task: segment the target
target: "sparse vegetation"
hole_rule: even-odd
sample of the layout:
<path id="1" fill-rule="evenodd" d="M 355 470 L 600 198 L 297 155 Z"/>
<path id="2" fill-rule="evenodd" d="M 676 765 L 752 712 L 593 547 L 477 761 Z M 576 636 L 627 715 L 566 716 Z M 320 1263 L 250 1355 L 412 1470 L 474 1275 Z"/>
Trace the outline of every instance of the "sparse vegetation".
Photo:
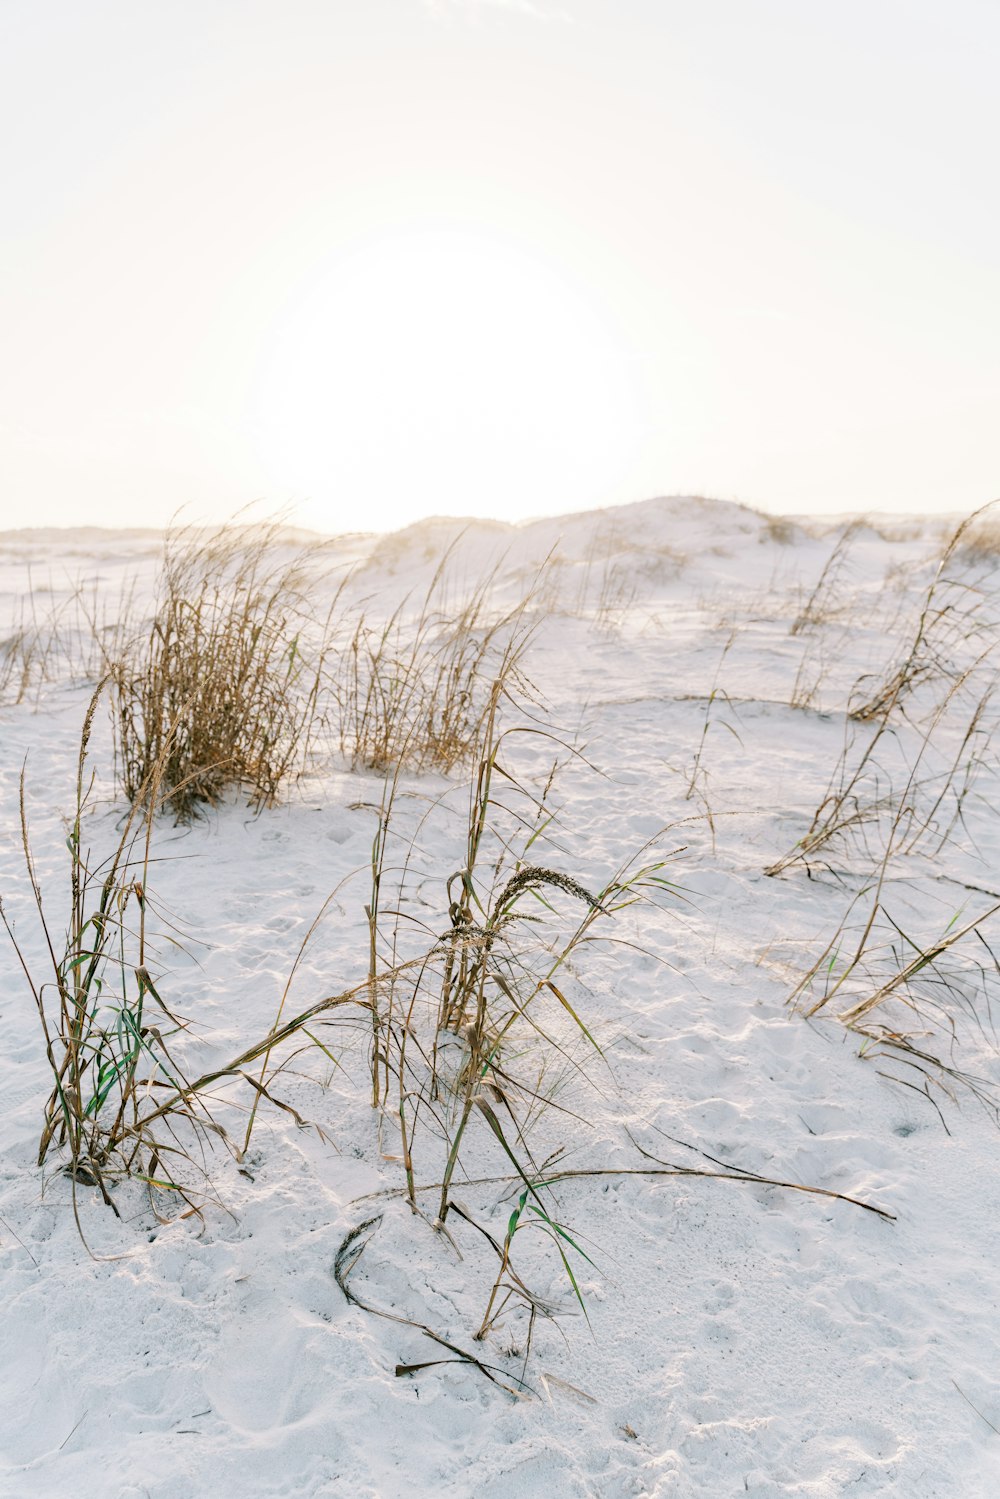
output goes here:
<path id="1" fill-rule="evenodd" d="M 881 1063 L 880 1074 L 908 1088 L 916 1088 L 935 1108 L 946 1131 L 948 1127 L 937 1098 L 955 1101 L 958 1088 L 975 1096 L 1000 1124 L 1000 1088 L 987 1078 L 974 1075 L 959 1063 L 958 1053 L 963 1025 L 997 1050 L 992 993 L 999 968 L 986 934 L 990 921 L 1000 910 L 996 901 L 969 919 L 959 909 L 936 935 L 918 935 L 909 921 L 905 927 L 888 909 L 892 898 L 884 883 L 876 899 L 869 902 L 867 889 L 853 902 L 828 943 L 793 989 L 789 1001 L 808 1017 L 831 1011 L 841 1023 L 862 1039 L 861 1056 Z M 894 1064 L 893 1073 L 883 1071 L 888 1061 Z"/>
<path id="2" fill-rule="evenodd" d="M 991 905 L 970 921 L 957 912 L 938 935 L 915 936 L 912 922 L 898 918 L 904 862 L 923 850 L 938 856 L 958 830 L 965 830 L 966 807 L 980 777 L 993 772 L 996 725 L 998 593 L 982 567 L 983 552 L 967 543 L 992 509 L 987 507 L 962 521 L 946 540 L 921 599 L 907 645 L 876 685 L 855 691 L 843 749 L 826 794 L 798 844 L 764 872 L 773 876 L 799 865 L 809 873 L 825 872 L 854 890 L 848 908 L 829 940 L 793 988 L 789 1001 L 809 1015 L 829 1011 L 863 1038 L 863 1056 L 900 1061 L 912 1076 L 890 1075 L 934 1099 L 930 1084 L 947 1092 L 960 1082 L 999 1115 L 1000 1091 L 960 1067 L 953 1054 L 963 1018 L 983 1037 L 993 1037 L 990 991 L 998 967 L 981 928 L 1000 907 Z M 947 1055 L 928 1038 L 947 1036 Z"/>
<path id="3" fill-rule="evenodd" d="M 843 605 L 839 597 L 844 573 L 848 563 L 851 547 L 863 525 L 860 520 L 855 520 L 843 527 L 820 573 L 818 580 L 791 624 L 790 634 L 794 636 L 802 632 L 826 625 L 839 612 Z"/>
<path id="4" fill-rule="evenodd" d="M 411 769 L 448 771 L 470 759 L 489 702 L 494 681 L 500 681 L 508 692 L 527 687 L 521 664 L 537 623 L 534 612 L 543 571 L 511 608 L 496 613 L 490 602 L 498 577 L 498 566 L 486 573 L 460 603 L 448 602 L 449 553 L 439 562 L 418 608 L 405 599 L 388 617 L 381 620 L 366 607 L 361 610 L 345 650 L 339 656 L 332 686 L 341 752 L 352 767 L 380 771 L 404 764 Z"/>
<path id="5" fill-rule="evenodd" d="M 371 1151 L 398 1164 L 401 1237 L 419 1220 L 463 1260 L 474 1298 L 459 1342 L 431 1315 L 410 1316 L 378 1295 L 373 1242 L 387 1215 L 370 1215 L 344 1235 L 334 1262 L 337 1285 L 354 1306 L 415 1330 L 506 1389 L 523 1393 L 540 1320 L 593 1312 L 591 1284 L 602 1260 L 568 1191 L 601 1178 L 702 1176 L 811 1192 L 893 1216 L 857 1198 L 744 1169 L 668 1135 L 716 1169 L 674 1162 L 647 1148 L 656 1123 L 623 1126 L 617 1154 L 569 1164 L 595 1098 L 614 1087 L 608 1016 L 588 993 L 588 974 L 609 972 L 608 946 L 658 976 L 660 960 L 623 910 L 685 898 L 671 878 L 665 829 L 614 874 L 588 849 L 557 801 L 563 780 L 584 767 L 575 736 L 558 732 L 526 674 L 529 646 L 541 629 L 545 570 L 519 593 L 498 564 L 463 593 L 450 584 L 453 553 L 401 601 L 361 595 L 362 578 L 334 584 L 273 526 L 172 533 L 148 624 L 137 627 L 138 609 L 97 628 L 97 598 L 76 605 L 90 625 L 90 668 L 103 674 L 86 714 L 69 839 L 69 901 L 64 941 L 37 875 L 29 826 L 30 766 L 20 791 L 23 856 L 50 977 L 5 910 L 2 915 L 36 1005 L 51 1077 L 37 1156 L 110 1204 L 124 1180 L 144 1181 L 157 1214 L 202 1212 L 213 1183 L 211 1148 L 222 1146 L 251 1180 L 260 1115 L 272 1106 L 306 1127 L 306 1109 L 287 1086 L 310 1087 L 326 1062 L 374 1106 Z M 960 1084 L 996 1110 L 999 1093 L 932 1038 L 958 1042 L 963 1021 L 989 1041 L 995 961 L 987 940 L 1000 901 L 984 901 L 938 924 L 912 919 L 901 896 L 904 861 L 948 848 L 992 767 L 994 731 L 993 601 L 980 550 L 966 555 L 961 526 L 923 589 L 918 619 L 897 662 L 844 712 L 844 749 L 807 833 L 767 874 L 796 869 L 846 889 L 851 901 L 831 940 L 796 975 L 792 1003 L 810 1016 L 835 1015 L 888 1077 L 916 1089 L 939 1110 Z M 376 820 L 367 903 L 346 916 L 354 942 L 334 991 L 293 1007 L 292 985 L 319 927 L 341 908 L 331 895 L 308 928 L 272 1016 L 200 1068 L 188 1019 L 173 1008 L 163 944 L 184 941 L 157 901 L 155 847 L 170 814 L 181 823 L 240 789 L 256 809 L 270 805 L 323 751 L 359 773 Z M 699 689 L 659 701 L 699 703 L 696 729 L 683 717 L 673 791 L 679 822 L 708 821 L 710 874 L 717 874 L 717 819 L 743 816 L 709 797 L 708 745 L 717 727 L 739 735 L 721 679 L 740 625 L 771 626 L 775 657 L 788 666 L 791 634 L 822 643 L 847 606 L 841 588 L 855 526 L 842 530 L 811 592 L 773 608 L 776 592 L 727 600 L 732 620 Z M 590 632 L 625 621 L 637 643 L 634 570 L 602 556 L 601 584 L 564 623 L 599 656 L 610 649 Z M 89 758 L 97 713 L 110 699 L 118 784 L 128 802 L 105 853 L 92 854 L 88 829 L 97 823 Z M 647 612 L 649 634 L 670 628 L 669 599 Z M 619 707 L 657 701 L 660 681 Z M 643 813 L 659 816 L 659 788 Z M 400 1362 L 407 1376 L 431 1365 Z"/>
<path id="6" fill-rule="evenodd" d="M 782 546 L 789 546 L 794 543 L 798 529 L 794 521 L 786 517 L 767 514 L 761 514 L 763 524 L 759 537 L 760 542 L 769 542 Z"/>
<path id="7" fill-rule="evenodd" d="M 964 685 L 983 662 L 988 660 L 995 647 L 1000 599 L 997 590 L 983 586 L 984 580 L 973 573 L 952 571 L 956 561 L 970 560 L 969 541 L 986 523 L 994 508 L 991 504 L 963 519 L 951 534 L 933 569 L 933 574 L 900 657 L 879 681 L 859 683 L 851 705 L 851 716 L 858 721 L 886 725 L 896 709 L 903 710 L 919 685 L 936 682 Z"/>
<path id="8" fill-rule="evenodd" d="M 726 718 L 715 718 L 713 713 L 716 703 L 721 701 L 732 707 L 729 697 L 720 684 L 721 674 L 727 657 L 737 637 L 737 630 L 731 630 L 722 647 L 709 693 L 706 698 L 701 732 L 692 762 L 686 774 L 687 783 L 685 797 L 688 801 L 697 796 L 706 808 L 710 826 L 712 822 L 707 793 L 708 771 L 703 762 L 707 739 L 714 721 L 740 741 L 738 732 Z"/>
<path id="9" fill-rule="evenodd" d="M 197 1212 L 191 1184 L 200 1169 L 194 1157 L 217 1140 L 239 1153 L 212 1110 L 219 1082 L 239 1078 L 259 1097 L 288 1109 L 270 1090 L 271 1074 L 252 1079 L 247 1069 L 261 1057 L 267 1065 L 275 1051 L 307 1029 L 314 1045 L 316 1028 L 341 1009 L 368 1009 L 366 986 L 319 1000 L 302 1013 L 285 1019 L 280 1010 L 272 1030 L 243 1047 L 237 1056 L 199 1076 L 187 1077 L 180 1054 L 187 1023 L 164 1001 L 155 955 L 178 945 L 175 923 L 158 906 L 150 888 L 150 851 L 155 816 L 161 804 L 160 764 L 154 764 L 107 855 L 95 857 L 84 841 L 93 779 L 88 773 L 88 748 L 102 686 L 90 701 L 79 746 L 75 813 L 67 840 L 69 859 L 69 919 L 65 941 L 59 943 L 35 870 L 31 846 L 25 774 L 21 782 L 20 820 L 23 854 L 33 900 L 52 971 L 51 981 L 38 981 L 2 901 L 0 915 L 36 1004 L 53 1086 L 44 1110 L 37 1164 L 43 1165 L 54 1149 L 72 1183 L 97 1187 L 105 1203 L 117 1212 L 110 1187 L 123 1178 L 144 1180 L 151 1193 L 175 1194 Z"/>
<path id="10" fill-rule="evenodd" d="M 850 720 L 874 728 L 852 735 L 848 729 L 842 754 L 806 833 L 789 852 L 766 869 L 773 876 L 796 864 L 808 865 L 827 858 L 831 848 L 852 837 L 867 843 L 871 833 L 888 823 L 884 855 L 912 850 L 925 838 L 945 839 L 961 813 L 992 734 L 996 681 L 997 595 L 986 592 L 974 581 L 948 572 L 972 518 L 960 524 L 947 544 L 923 598 L 907 649 L 870 696 L 861 697 L 861 683 L 854 690 Z"/>

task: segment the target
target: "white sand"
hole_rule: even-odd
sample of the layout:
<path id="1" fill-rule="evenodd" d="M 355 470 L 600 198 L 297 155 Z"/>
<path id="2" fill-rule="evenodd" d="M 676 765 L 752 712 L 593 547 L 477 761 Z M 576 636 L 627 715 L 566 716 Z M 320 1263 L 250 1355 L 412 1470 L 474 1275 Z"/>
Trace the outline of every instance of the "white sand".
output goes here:
<path id="1" fill-rule="evenodd" d="M 474 526 L 458 545 L 467 577 L 505 554 L 501 594 L 512 598 L 536 565 L 557 547 L 547 618 L 528 661 L 549 721 L 587 746 L 555 782 L 559 818 L 544 860 L 596 888 L 651 837 L 685 894 L 624 912 L 600 929 L 627 942 L 582 951 L 564 981 L 607 1061 L 561 1032 L 578 1064 L 551 1078 L 560 1107 L 538 1125 L 538 1154 L 563 1145 L 571 1167 L 641 1167 L 638 1145 L 669 1162 L 715 1168 L 665 1135 L 753 1171 L 859 1197 L 897 1215 L 893 1223 L 830 1197 L 704 1178 L 604 1176 L 557 1186 L 554 1209 L 594 1262 L 574 1258 L 590 1328 L 544 1235 L 525 1246 L 525 1274 L 562 1314 L 538 1325 L 524 1377 L 539 1397 L 517 1401 L 459 1363 L 396 1378 L 395 1366 L 448 1356 L 418 1332 L 349 1306 L 333 1278 L 334 1255 L 352 1227 L 382 1212 L 354 1280 L 365 1300 L 423 1323 L 513 1375 L 522 1371 L 523 1318 L 514 1317 L 482 1347 L 473 1343 L 495 1263 L 478 1234 L 452 1216 L 456 1252 L 397 1196 L 359 1200 L 403 1184 L 391 1120 L 380 1133 L 367 1094 L 364 1036 L 341 1033 L 337 1069 L 320 1054 L 302 1058 L 277 1091 L 330 1139 L 263 1105 L 243 1174 L 222 1148 L 206 1159 L 201 1214 L 158 1222 L 139 1183 L 117 1185 L 118 1220 L 89 1187 L 77 1187 L 82 1243 L 66 1176 L 34 1164 L 48 1077 L 34 1003 L 6 944 L 0 991 L 0 1492 L 14 1499 L 244 1499 L 248 1496 L 547 1496 L 865 1496 L 972 1499 L 1000 1494 L 1000 1263 L 997 1123 L 966 1089 L 924 1097 L 879 1073 L 924 1082 L 906 1063 L 859 1056 L 860 1041 L 826 1012 L 807 1023 L 785 1000 L 832 934 L 873 863 L 858 843 L 837 846 L 823 868 L 762 874 L 804 834 L 844 744 L 847 694 L 860 673 L 886 667 L 927 577 L 938 528 L 916 521 L 902 540 L 863 529 L 853 540 L 826 622 L 793 636 L 789 628 L 837 539 L 793 526 L 781 537 L 741 507 L 698 501 L 659 501 L 520 528 Z M 302 1007 L 365 977 L 367 863 L 381 781 L 328 764 L 257 818 L 234 800 L 189 829 L 158 828 L 149 888 L 187 938 L 189 956 L 165 953 L 164 997 L 193 1024 L 183 1055 L 196 1072 L 267 1031 L 304 932 L 331 889 L 339 892 L 293 986 Z M 60 937 L 68 908 L 65 833 L 87 686 L 57 681 L 0 710 L 0 891 L 32 966 L 44 967 L 18 836 L 17 782 L 25 755 L 32 838 L 44 898 Z M 1000 881 L 996 740 L 951 837 L 894 861 L 883 905 L 926 942 L 988 907 Z M 13 617 L 31 582 L 60 596 L 82 581 L 107 600 L 134 570 L 153 576 L 155 536 L 85 532 L 0 534 L 0 604 Z M 406 780 L 395 847 L 418 841 L 405 897 L 436 931 L 446 922 L 445 879 L 461 865 L 467 785 L 459 774 Z M 353 537 L 346 549 L 364 560 L 356 591 L 392 601 L 427 578 L 456 525 L 429 522 L 380 543 Z M 1000 1087 L 988 1009 L 998 974 L 988 974 L 949 1051 L 947 995 L 935 1031 L 917 1042 Z M 117 819 L 103 719 L 94 746 L 101 798 L 87 828 L 94 848 L 113 844 Z M 455 1197 L 502 1239 L 512 1202 L 510 1187 L 458 1185 Z M 462 1160 L 469 1177 L 503 1177 L 509 1164 L 481 1122 Z M 522 750 L 521 771 L 544 778 L 552 749 Z M 934 1030 L 898 1003 L 884 1018 L 917 1034 Z M 700 743 L 703 797 L 684 798 Z M 240 1093 L 218 1106 L 231 1124 Z"/>

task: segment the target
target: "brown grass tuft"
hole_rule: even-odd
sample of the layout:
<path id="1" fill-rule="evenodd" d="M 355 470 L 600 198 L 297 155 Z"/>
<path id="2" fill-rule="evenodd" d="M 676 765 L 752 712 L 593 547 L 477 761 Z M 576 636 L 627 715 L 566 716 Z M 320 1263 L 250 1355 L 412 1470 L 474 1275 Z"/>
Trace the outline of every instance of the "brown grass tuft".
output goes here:
<path id="1" fill-rule="evenodd" d="M 457 604 L 448 597 L 448 568 L 454 549 L 448 549 L 415 609 L 407 598 L 386 619 L 362 611 L 338 667 L 334 689 L 341 751 L 353 769 L 383 771 L 399 765 L 416 771 L 437 770 L 446 772 L 470 759 L 497 680 L 508 691 L 528 688 L 521 664 L 536 627 L 535 612 L 544 568 L 514 605 L 497 613 L 490 604 L 500 569 L 495 567 Z"/>
<path id="2" fill-rule="evenodd" d="M 314 619 L 307 553 L 288 549 L 275 522 L 248 526 L 225 526 L 208 533 L 189 526 L 168 534 L 155 612 L 145 635 L 126 642 L 113 668 L 115 737 L 120 783 L 131 804 L 142 795 L 156 765 L 161 798 L 180 820 L 190 819 L 201 805 L 216 803 L 229 787 L 244 789 L 256 806 L 272 803 L 285 783 L 307 765 L 319 719 L 320 697 L 330 645 L 332 610 L 325 620 Z"/>

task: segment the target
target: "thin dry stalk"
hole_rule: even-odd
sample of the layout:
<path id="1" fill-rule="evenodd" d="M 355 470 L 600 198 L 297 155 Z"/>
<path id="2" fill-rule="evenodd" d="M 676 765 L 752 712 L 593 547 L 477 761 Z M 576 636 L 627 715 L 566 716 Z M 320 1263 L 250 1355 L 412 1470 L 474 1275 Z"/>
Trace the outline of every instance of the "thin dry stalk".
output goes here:
<path id="1" fill-rule="evenodd" d="M 837 614 L 839 606 L 836 595 L 852 544 L 865 523 L 856 519 L 843 528 L 834 547 L 825 563 L 815 586 L 790 626 L 790 633 L 793 637 L 804 631 L 825 625 Z"/>
<path id="2" fill-rule="evenodd" d="M 713 721 L 713 708 L 720 699 L 731 707 L 729 696 L 719 685 L 723 667 L 729 652 L 735 642 L 738 632 L 734 629 L 729 634 L 724 644 L 718 660 L 709 695 L 706 700 L 701 734 L 688 777 L 685 800 L 689 800 L 700 792 L 704 805 L 708 805 L 706 787 L 708 773 L 702 763 L 709 731 Z M 740 742 L 738 733 L 726 719 L 719 719 L 720 726 L 725 728 Z"/>

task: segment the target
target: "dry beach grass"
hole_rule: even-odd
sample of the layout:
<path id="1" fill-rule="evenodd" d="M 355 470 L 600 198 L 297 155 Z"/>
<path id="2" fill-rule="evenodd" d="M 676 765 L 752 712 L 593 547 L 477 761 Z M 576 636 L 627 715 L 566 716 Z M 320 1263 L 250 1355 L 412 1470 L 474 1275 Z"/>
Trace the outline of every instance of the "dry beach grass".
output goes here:
<path id="1" fill-rule="evenodd" d="M 275 526 L 178 532 L 110 631 L 93 594 L 73 587 L 51 601 L 47 649 L 25 635 L 26 601 L 9 638 L 8 714 L 38 711 L 89 674 L 84 715 L 59 871 L 50 827 L 53 796 L 30 756 L 20 784 L 21 875 L 4 869 L 3 916 L 35 1014 L 47 1079 L 30 1104 L 47 1199 L 68 1204 L 96 1255 L 108 1241 L 97 1208 L 122 1213 L 120 1254 L 135 1223 L 200 1226 L 210 1241 L 227 1210 L 252 1217 L 263 1243 L 269 1160 L 284 1162 L 277 1196 L 292 1203 L 298 1151 L 339 1190 L 326 1256 L 347 1316 L 371 1315 L 389 1341 L 375 1343 L 392 1376 L 447 1394 L 471 1374 L 518 1396 L 584 1390 L 605 1354 L 564 1333 L 575 1315 L 599 1335 L 622 1256 L 643 1256 L 641 1223 L 664 1184 L 738 1182 L 753 1213 L 792 1221 L 788 1193 L 904 1232 L 898 1183 L 858 1162 L 823 1155 L 818 1114 L 805 1102 L 809 1150 L 791 1147 L 778 1081 L 755 1077 L 757 1113 L 738 1103 L 744 1134 L 691 1127 L 745 1098 L 738 1044 L 712 1025 L 724 1002 L 755 1031 L 753 983 L 774 985 L 762 1068 L 818 1035 L 853 1038 L 830 1071 L 870 1073 L 948 1132 L 971 1097 L 996 1115 L 995 962 L 989 924 L 1000 904 L 965 840 L 993 847 L 989 790 L 995 785 L 995 566 L 985 514 L 964 522 L 931 554 L 927 535 L 890 543 L 856 524 L 814 535 L 734 514 L 731 559 L 681 534 L 669 569 L 628 572 L 619 541 L 504 556 L 498 546 L 462 589 L 465 537 L 386 587 L 358 557 L 304 549 Z M 724 624 L 706 583 L 697 606 L 686 570 L 738 569 L 744 536 L 773 570 L 740 596 L 730 582 Z M 192 922 L 174 859 L 219 860 L 222 835 L 238 853 L 205 884 L 203 920 Z M 839 709 L 816 711 L 802 695 L 802 652 L 825 640 L 832 663 L 821 690 Z M 246 875 L 285 894 L 240 903 L 226 887 L 250 847 L 260 850 Z M 905 591 L 871 607 L 872 556 L 906 573 Z M 744 924 L 733 947 L 719 939 L 727 890 L 740 889 Z M 849 656 L 839 642 L 865 586 L 868 632 Z M 760 746 L 772 720 L 795 748 L 776 773 Z M 716 1047 L 731 1060 L 699 1098 L 698 1079 Z M 250 993 L 251 948 L 265 965 L 271 1000 Z M 810 563 L 791 587 L 784 572 L 802 551 Z M 315 828 L 364 830 L 323 844 Z M 223 928 L 227 949 L 214 968 L 209 952 Z M 861 1233 L 836 1216 L 830 1239 Z M 692 1020 L 700 985 L 715 998 Z M 752 655 L 769 675 L 748 680 Z M 586 731 L 572 711 L 587 697 Z"/>

